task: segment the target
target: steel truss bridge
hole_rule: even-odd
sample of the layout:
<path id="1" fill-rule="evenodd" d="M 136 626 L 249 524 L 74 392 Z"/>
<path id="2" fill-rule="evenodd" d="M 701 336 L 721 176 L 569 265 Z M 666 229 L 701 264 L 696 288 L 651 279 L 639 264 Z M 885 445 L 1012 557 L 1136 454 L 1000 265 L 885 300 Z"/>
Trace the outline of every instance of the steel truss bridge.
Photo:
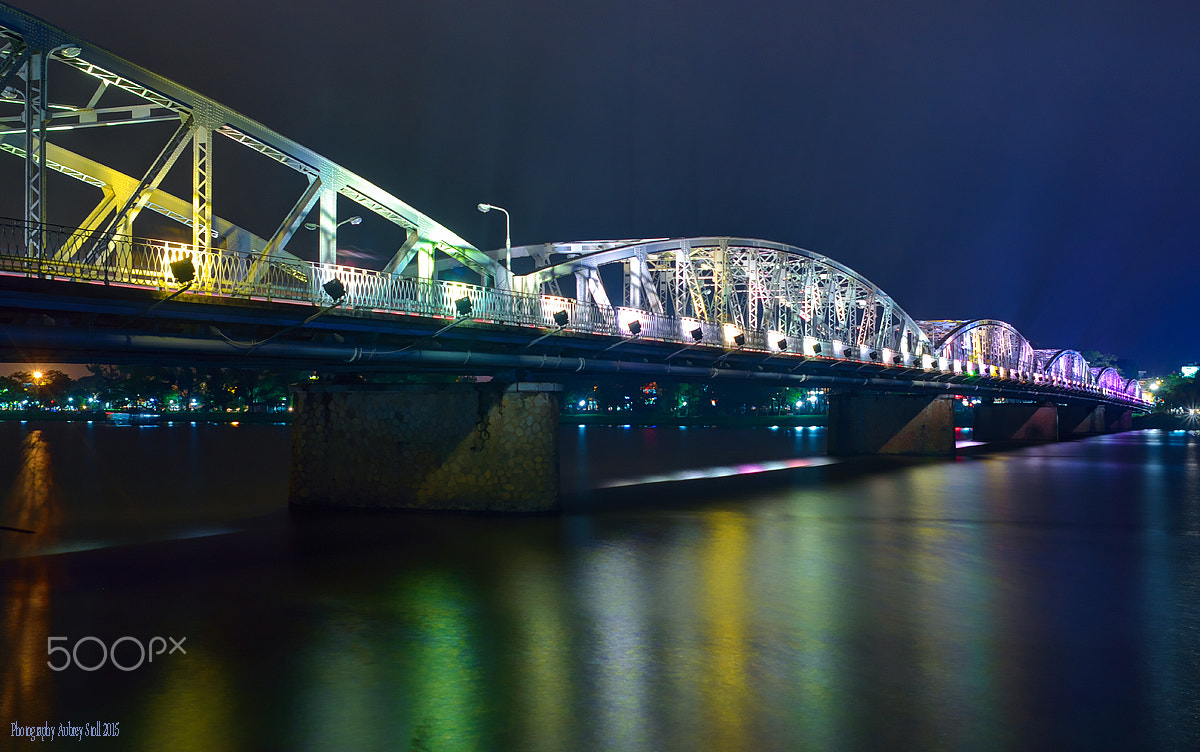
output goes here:
<path id="1" fill-rule="evenodd" d="M 13 169 L 0 172 L 8 187 L 0 196 L 19 197 L 20 218 L 0 221 L 0 357 L 15 360 L 71 361 L 128 360 L 270 364 L 329 370 L 433 370 L 460 373 L 619 373 L 678 378 L 737 378 L 885 390 L 971 392 L 1013 399 L 1095 401 L 1135 408 L 1148 406 L 1137 385 L 1110 368 L 1094 368 L 1074 349 L 1035 350 L 1014 326 L 996 319 L 916 321 L 879 287 L 837 261 L 804 249 L 761 240 L 720 237 L 559 243 L 511 249 L 533 271 L 517 275 L 500 263 L 504 250 L 484 252 L 367 180 L 231 109 L 9 6 L 0 5 L 0 149 Z M 262 235 L 213 213 L 213 142 L 220 137 L 252 151 L 264 167 L 293 169 L 307 186 L 286 201 L 290 208 Z M 396 251 L 379 270 L 337 264 L 338 196 L 386 220 L 396 229 Z M 98 127 L 142 128 L 164 122 L 170 134 L 143 173 L 130 175 L 110 165 L 102 143 L 84 155 L 88 134 Z M 135 223 L 148 212 L 191 231 L 191 243 L 138 238 Z M 87 207 L 51 202 L 51 178 L 90 185 L 95 202 Z M 320 240 L 317 262 L 305 260 L 288 251 L 289 243 L 314 212 Z M 162 187 L 167 176 L 190 150 L 190 196 L 172 195 Z M 440 279 L 451 267 L 471 282 Z"/>

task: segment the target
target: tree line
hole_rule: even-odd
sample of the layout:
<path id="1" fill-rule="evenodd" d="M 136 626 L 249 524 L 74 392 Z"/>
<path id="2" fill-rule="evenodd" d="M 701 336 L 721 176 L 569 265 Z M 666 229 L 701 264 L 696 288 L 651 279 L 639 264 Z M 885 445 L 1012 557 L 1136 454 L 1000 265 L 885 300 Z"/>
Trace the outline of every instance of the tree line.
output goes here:
<path id="1" fill-rule="evenodd" d="M 236 410 L 269 411 L 286 409 L 290 400 L 289 385 L 309 378 L 308 372 L 277 372 L 258 370 L 223 368 L 89 365 L 87 375 L 75 380 L 60 370 L 18 371 L 0 379 L 0 409 L 48 409 L 53 410 L 147 408 L 158 410 Z"/>

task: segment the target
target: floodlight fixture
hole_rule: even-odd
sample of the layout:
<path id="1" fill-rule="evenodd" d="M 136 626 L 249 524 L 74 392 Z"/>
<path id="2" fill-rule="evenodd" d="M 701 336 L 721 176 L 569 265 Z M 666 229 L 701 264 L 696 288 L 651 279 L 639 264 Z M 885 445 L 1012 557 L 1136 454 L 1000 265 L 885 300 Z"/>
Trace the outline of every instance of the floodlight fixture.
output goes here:
<path id="1" fill-rule="evenodd" d="M 880 352 L 873 350 L 868 353 L 869 359 L 873 361 L 878 361 L 880 358 Z"/>
<path id="2" fill-rule="evenodd" d="M 144 310 L 127 319 L 117 326 L 118 330 L 123 329 L 136 320 L 150 313 L 162 305 L 174 299 L 190 289 L 195 278 L 195 268 L 190 256 L 169 263 L 168 267 L 172 276 L 183 285 L 169 295 L 155 302 Z"/>
<path id="3" fill-rule="evenodd" d="M 903 357 L 900 355 L 895 355 L 893 358 L 893 363 L 896 365 L 903 365 Z"/>
<path id="4" fill-rule="evenodd" d="M 472 311 L 472 304 L 469 298 L 464 296 L 454 301 L 455 308 L 459 317 L 467 317 Z"/>
<path id="5" fill-rule="evenodd" d="M 169 268 L 174 278 L 181 283 L 189 283 L 193 281 L 195 277 L 195 269 L 193 261 L 189 256 L 170 263 Z"/>
<path id="6" fill-rule="evenodd" d="M 552 315 L 552 319 L 557 327 L 545 334 L 533 340 L 526 345 L 526 348 L 531 347 L 550 337 L 559 332 L 567 326 L 570 320 L 569 313 L 565 310 L 560 310 Z"/>
<path id="7" fill-rule="evenodd" d="M 778 350 L 782 351 L 786 351 L 788 347 L 788 342 L 786 338 L 781 338 L 776 342 L 776 346 Z"/>
<path id="8" fill-rule="evenodd" d="M 819 343 L 815 343 L 812 348 L 815 355 L 821 353 L 822 349 L 822 345 Z"/>
<path id="9" fill-rule="evenodd" d="M 629 322 L 627 328 L 631 336 L 635 336 L 639 335 L 642 329 L 641 322 L 635 319 Z"/>
<path id="10" fill-rule="evenodd" d="M 322 285 L 322 288 L 336 303 L 340 303 L 347 293 L 344 285 L 339 278 L 334 277 Z"/>
<path id="11" fill-rule="evenodd" d="M 734 345 L 739 348 L 744 346 L 746 341 L 744 334 L 739 333 L 734 336 L 733 341 Z"/>
<path id="12" fill-rule="evenodd" d="M 695 342 L 700 342 L 703 338 L 703 329 L 699 326 L 689 332 L 690 335 Z"/>

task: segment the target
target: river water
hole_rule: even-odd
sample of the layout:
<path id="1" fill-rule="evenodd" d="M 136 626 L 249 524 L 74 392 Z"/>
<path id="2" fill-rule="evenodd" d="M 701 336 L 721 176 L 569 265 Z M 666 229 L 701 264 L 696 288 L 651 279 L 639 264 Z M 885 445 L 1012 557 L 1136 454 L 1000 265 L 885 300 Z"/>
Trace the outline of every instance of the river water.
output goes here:
<path id="1" fill-rule="evenodd" d="M 0 531 L 0 581 L 4 598 L 0 636 L 0 749 L 33 746 L 12 735 L 42 725 L 111 734 L 82 740 L 86 748 L 146 750 L 1180 750 L 1200 748 L 1200 435 L 1144 431 L 931 462 L 828 461 L 821 429 L 562 428 L 563 485 L 570 510 L 561 516 L 510 518 L 409 514 L 290 513 L 286 507 L 289 435 L 287 426 L 175 425 L 143 428 L 81 423 L 1 423 L 0 432 L 1 525 L 35 532 Z"/>

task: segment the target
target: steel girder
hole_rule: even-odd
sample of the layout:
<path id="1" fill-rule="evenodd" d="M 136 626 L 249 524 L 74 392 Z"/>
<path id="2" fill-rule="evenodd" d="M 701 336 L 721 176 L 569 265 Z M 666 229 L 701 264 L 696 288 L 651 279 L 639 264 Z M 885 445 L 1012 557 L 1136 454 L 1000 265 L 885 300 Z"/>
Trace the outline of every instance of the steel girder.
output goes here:
<path id="1" fill-rule="evenodd" d="M 999 320 L 953 320 L 921 321 L 917 322 L 933 342 L 933 351 L 939 356 L 953 361 L 977 363 L 985 367 L 993 366 L 1023 374 L 1032 374 L 1035 366 L 1033 348 L 1023 335 L 1011 325 Z"/>
<path id="2" fill-rule="evenodd" d="M 334 197 L 339 194 L 404 229 L 406 237 L 388 268 L 398 272 L 400 258 L 422 258 L 419 274 L 432 277 L 435 268 L 427 259 L 437 250 L 488 279 L 504 278 L 508 271 L 464 239 L 362 177 L 221 104 L 99 48 L 78 37 L 13 7 L 0 4 L 0 150 L 24 159 L 24 218 L 30 227 L 46 224 L 45 168 L 53 169 L 98 187 L 103 194 L 89 217 L 68 224 L 128 233 L 142 208 L 151 208 L 192 228 L 194 245 L 203 249 L 213 244 L 213 231 L 244 239 L 251 236 L 254 249 L 285 255 L 287 242 L 316 203 L 320 202 L 322 262 L 335 262 L 337 215 Z M 212 214 L 212 137 L 217 133 L 305 176 L 309 184 L 292 211 L 280 219 L 271 238 L 265 240 Z M 130 193 L 114 188 L 122 173 L 101 163 L 90 178 L 52 158 L 47 142 L 58 131 L 162 122 L 175 122 L 179 128 Z M 158 184 L 190 145 L 192 156 L 192 196 L 181 197 L 187 211 L 163 210 Z M 95 90 L 86 102 L 51 102 L 47 85 L 66 75 L 82 75 L 95 82 Z M 30 238 L 29 249 L 38 250 L 37 239 Z M 112 95 L 108 92 L 120 92 L 120 103 Z"/>
<path id="3" fill-rule="evenodd" d="M 552 252 L 576 257 L 538 269 L 517 281 L 521 289 L 535 291 L 563 276 L 586 274 L 608 264 L 623 264 L 625 306 L 677 318 L 731 326 L 738 330 L 774 332 L 799 341 L 806 338 L 849 346 L 917 355 L 930 352 L 929 339 L 914 321 L 887 294 L 853 270 L 829 258 L 804 249 L 763 240 L 713 237 L 643 241 L 570 243 L 557 245 Z"/>

